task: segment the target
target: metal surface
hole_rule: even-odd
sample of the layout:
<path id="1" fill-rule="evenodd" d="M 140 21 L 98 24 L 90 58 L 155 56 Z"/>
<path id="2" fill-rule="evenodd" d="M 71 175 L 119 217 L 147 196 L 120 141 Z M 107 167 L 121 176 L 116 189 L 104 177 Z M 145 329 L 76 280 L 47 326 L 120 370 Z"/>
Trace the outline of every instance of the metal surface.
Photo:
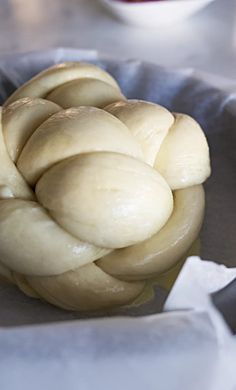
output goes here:
<path id="1" fill-rule="evenodd" d="M 216 0 L 202 11 L 182 24 L 178 24 L 159 30 L 137 28 L 125 25 L 115 19 L 99 4 L 98 0 L 58 0 L 54 1 L 42 0 L 0 0 L 0 53 L 13 52 L 20 52 L 57 47 L 93 48 L 98 50 L 103 54 L 108 54 L 114 57 L 123 59 L 132 58 L 137 58 L 167 66 L 176 67 L 193 67 L 225 76 L 236 78 L 235 62 L 236 58 L 236 0 Z"/>

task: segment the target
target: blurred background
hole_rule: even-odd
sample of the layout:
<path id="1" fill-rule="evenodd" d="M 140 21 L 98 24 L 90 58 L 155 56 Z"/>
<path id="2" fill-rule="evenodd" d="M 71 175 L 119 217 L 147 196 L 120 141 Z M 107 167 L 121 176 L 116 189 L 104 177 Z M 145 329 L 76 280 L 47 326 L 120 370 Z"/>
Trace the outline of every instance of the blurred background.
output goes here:
<path id="1" fill-rule="evenodd" d="M 211 1 L 206 7 L 185 20 L 156 26 L 152 28 L 128 25 L 118 19 L 98 0 L 0 0 L 0 54 L 16 52 L 21 52 L 58 47 L 70 47 L 92 49 L 98 50 L 101 54 L 105 54 L 118 59 L 134 58 L 156 63 L 170 67 L 193 67 L 227 77 L 236 78 L 236 0 L 219 0 Z M 189 2 L 199 2 L 203 0 L 172 0 L 171 3 L 179 3 L 182 8 Z M 155 2 L 161 6 L 165 1 Z"/>

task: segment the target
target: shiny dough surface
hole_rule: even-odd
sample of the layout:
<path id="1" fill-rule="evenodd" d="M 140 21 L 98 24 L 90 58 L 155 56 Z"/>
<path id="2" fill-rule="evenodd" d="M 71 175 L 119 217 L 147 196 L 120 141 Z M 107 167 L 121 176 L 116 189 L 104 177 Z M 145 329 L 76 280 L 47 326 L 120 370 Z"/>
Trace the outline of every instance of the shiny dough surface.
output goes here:
<path id="1" fill-rule="evenodd" d="M 165 272 L 175 265 L 186 253 L 199 234 L 204 214 L 205 205 L 203 183 L 210 174 L 209 148 L 203 131 L 194 119 L 184 114 L 172 113 L 160 105 L 146 101 L 126 99 L 115 79 L 107 72 L 92 64 L 70 62 L 53 66 L 40 73 L 16 90 L 8 99 L 0 111 L 0 273 L 4 279 L 16 284 L 27 296 L 43 299 L 66 310 L 98 310 L 132 303 L 142 292 L 148 279 Z"/>

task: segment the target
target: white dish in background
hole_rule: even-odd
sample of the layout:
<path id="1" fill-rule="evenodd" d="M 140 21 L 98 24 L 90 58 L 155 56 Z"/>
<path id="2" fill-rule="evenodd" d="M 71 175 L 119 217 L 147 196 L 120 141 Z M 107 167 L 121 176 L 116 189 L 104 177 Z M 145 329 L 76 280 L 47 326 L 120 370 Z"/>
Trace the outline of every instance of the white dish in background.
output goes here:
<path id="1" fill-rule="evenodd" d="M 136 3 L 128 3 L 117 0 L 99 0 L 104 6 L 125 23 L 141 26 L 150 27 L 158 27 L 182 21 L 191 16 L 215 0 L 173 0 L 151 1 Z"/>

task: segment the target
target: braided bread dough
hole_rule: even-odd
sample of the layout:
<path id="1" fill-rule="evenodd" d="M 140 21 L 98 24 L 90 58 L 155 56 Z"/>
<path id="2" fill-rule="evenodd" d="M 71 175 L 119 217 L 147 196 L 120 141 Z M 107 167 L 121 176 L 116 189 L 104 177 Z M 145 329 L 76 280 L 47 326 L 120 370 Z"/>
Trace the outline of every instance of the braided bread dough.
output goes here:
<path id="1" fill-rule="evenodd" d="M 91 64 L 77 63 L 67 63 L 54 66 L 42 72 L 15 91 L 6 102 L 0 113 L 0 274 L 17 284 L 21 290 L 31 297 L 39 297 L 62 308 L 72 310 L 92 310 L 128 304 L 143 292 L 146 280 L 171 268 L 187 251 L 198 235 L 204 214 L 204 193 L 202 184 L 210 174 L 209 152 L 206 139 L 199 125 L 187 115 L 171 113 L 165 108 L 153 103 L 136 100 L 126 100 L 115 80 L 106 72 Z"/>

